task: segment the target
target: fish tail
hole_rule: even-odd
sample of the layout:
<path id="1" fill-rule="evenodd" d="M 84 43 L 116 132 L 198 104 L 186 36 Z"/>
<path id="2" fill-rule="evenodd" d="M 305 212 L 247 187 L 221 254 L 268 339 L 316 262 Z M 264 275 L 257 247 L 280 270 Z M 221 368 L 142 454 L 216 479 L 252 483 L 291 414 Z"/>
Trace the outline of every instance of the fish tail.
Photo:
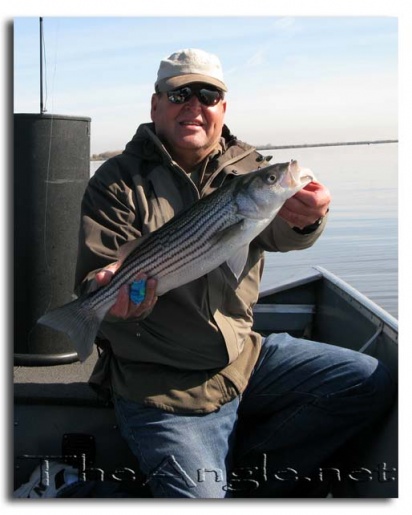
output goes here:
<path id="1" fill-rule="evenodd" d="M 80 298 L 53 310 L 42 316 L 38 321 L 38 323 L 67 334 L 72 341 L 80 361 L 84 361 L 92 352 L 94 342 L 100 325 L 108 309 L 108 306 L 102 306 L 97 310 L 90 307 L 90 303 L 87 302 L 88 298 L 80 297 Z"/>

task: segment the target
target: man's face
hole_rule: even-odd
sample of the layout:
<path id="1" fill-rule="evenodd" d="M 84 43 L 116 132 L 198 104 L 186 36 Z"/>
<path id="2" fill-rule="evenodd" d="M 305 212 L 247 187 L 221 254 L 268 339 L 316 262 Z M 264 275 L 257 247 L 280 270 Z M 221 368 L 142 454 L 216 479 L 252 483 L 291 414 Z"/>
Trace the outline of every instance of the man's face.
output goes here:
<path id="1" fill-rule="evenodd" d="M 174 104 L 169 101 L 166 93 L 152 95 L 151 118 L 155 125 L 156 133 L 166 146 L 173 157 L 184 155 L 189 160 L 192 154 L 194 158 L 204 159 L 215 146 L 221 135 L 226 107 L 226 100 L 221 100 L 214 106 L 203 105 L 195 95 L 183 104 Z"/>

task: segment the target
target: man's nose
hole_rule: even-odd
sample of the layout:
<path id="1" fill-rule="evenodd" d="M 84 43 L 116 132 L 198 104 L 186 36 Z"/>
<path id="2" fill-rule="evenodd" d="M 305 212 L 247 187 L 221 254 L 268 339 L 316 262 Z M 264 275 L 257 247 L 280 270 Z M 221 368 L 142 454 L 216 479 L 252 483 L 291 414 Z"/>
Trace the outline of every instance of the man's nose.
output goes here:
<path id="1" fill-rule="evenodd" d="M 198 98 L 197 99 L 196 95 L 192 95 L 190 99 L 186 102 L 185 102 L 184 106 L 190 109 L 196 110 L 200 110 L 202 107 L 202 105 Z"/>

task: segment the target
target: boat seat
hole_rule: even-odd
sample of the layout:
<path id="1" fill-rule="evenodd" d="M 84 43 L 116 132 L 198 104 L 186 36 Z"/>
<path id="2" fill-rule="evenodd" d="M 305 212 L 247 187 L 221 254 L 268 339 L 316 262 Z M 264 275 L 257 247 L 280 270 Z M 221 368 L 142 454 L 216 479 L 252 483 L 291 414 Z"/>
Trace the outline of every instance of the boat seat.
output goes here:
<path id="1" fill-rule="evenodd" d="M 257 304 L 254 308 L 254 323 L 253 328 L 264 336 L 276 332 L 287 332 L 293 335 L 307 335 L 309 329 L 312 323 L 315 312 L 315 304 Z"/>

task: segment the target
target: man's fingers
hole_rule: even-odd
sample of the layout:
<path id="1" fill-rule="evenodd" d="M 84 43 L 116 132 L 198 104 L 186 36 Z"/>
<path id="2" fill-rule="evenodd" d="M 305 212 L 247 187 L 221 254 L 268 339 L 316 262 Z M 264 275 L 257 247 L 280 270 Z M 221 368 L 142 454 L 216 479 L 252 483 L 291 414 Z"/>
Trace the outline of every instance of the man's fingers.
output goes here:
<path id="1" fill-rule="evenodd" d="M 139 281 L 145 281 L 144 288 L 144 297 L 141 302 L 136 303 L 136 299 L 139 295 L 136 296 L 136 292 L 131 292 L 131 285 L 124 285 L 120 287 L 115 304 L 111 308 L 109 312 L 111 315 L 121 319 L 134 318 L 140 317 L 142 315 L 153 308 L 157 300 L 156 292 L 157 282 L 155 279 L 148 279 L 145 273 L 139 273 L 134 280 Z M 143 289 L 141 285 L 139 289 Z"/>
<path id="2" fill-rule="evenodd" d="M 145 287 L 145 295 L 143 301 L 139 304 L 134 304 L 131 310 L 133 314 L 132 316 L 139 316 L 148 311 L 152 309 L 157 300 L 156 291 L 157 284 L 157 280 L 152 278 L 146 280 Z M 136 279 L 138 278 L 142 279 L 139 273 Z"/>
<path id="3" fill-rule="evenodd" d="M 109 283 L 114 273 L 107 270 L 100 270 L 95 276 L 95 280 L 98 285 L 99 286 L 103 286 Z"/>
<path id="4" fill-rule="evenodd" d="M 331 196 L 329 191 L 326 187 L 319 183 L 311 182 L 295 194 L 293 198 L 299 201 L 306 206 L 310 208 L 321 208 L 329 205 L 331 200 Z"/>
<path id="5" fill-rule="evenodd" d="M 99 287 L 108 284 L 112 278 L 112 277 L 117 270 L 120 266 L 120 262 L 116 262 L 107 266 L 101 270 L 95 275 L 95 279 Z"/>
<path id="6" fill-rule="evenodd" d="M 114 304 L 110 310 L 110 314 L 118 318 L 125 319 L 128 317 L 130 301 L 129 296 L 129 289 L 128 285 L 122 285 L 119 289 L 115 304 Z"/>
<path id="7" fill-rule="evenodd" d="M 139 317 L 147 311 L 152 309 L 157 300 L 156 292 L 157 284 L 157 280 L 152 278 L 148 279 L 145 273 L 141 272 L 136 275 L 134 283 L 134 287 L 126 284 L 122 285 L 119 289 L 116 301 L 110 309 L 109 314 L 117 318 L 123 319 Z M 120 266 L 120 262 L 115 262 L 100 270 L 95 276 L 95 281 L 99 287 L 104 286 L 109 283 L 115 273 Z"/>
<path id="8" fill-rule="evenodd" d="M 157 300 L 156 292 L 157 284 L 157 280 L 152 278 L 147 280 L 146 285 L 146 292 L 145 303 L 146 301 L 151 305 L 156 300 Z"/>
<path id="9" fill-rule="evenodd" d="M 331 198 L 329 190 L 320 183 L 313 181 L 306 186 L 285 202 L 278 214 L 282 218 L 293 227 L 303 228 L 312 224 L 327 214 Z"/>

